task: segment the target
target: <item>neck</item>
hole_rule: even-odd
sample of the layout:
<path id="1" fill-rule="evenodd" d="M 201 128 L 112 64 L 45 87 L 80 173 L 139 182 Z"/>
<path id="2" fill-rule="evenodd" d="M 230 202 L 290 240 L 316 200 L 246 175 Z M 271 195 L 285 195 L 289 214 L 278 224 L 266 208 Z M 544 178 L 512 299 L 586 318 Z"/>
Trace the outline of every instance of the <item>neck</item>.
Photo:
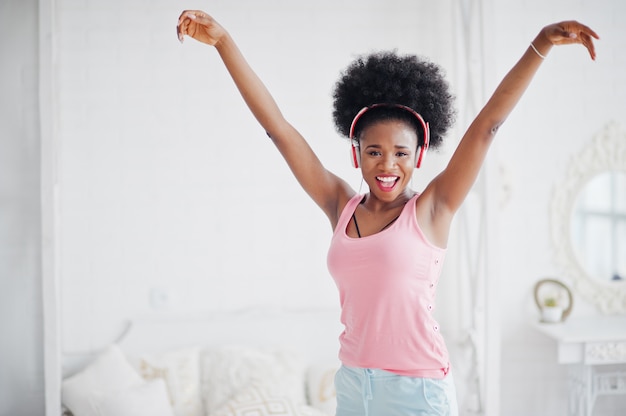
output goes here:
<path id="1" fill-rule="evenodd" d="M 415 192 L 407 188 L 394 199 L 390 201 L 386 201 L 378 199 L 374 194 L 370 192 L 365 195 L 365 199 L 362 203 L 367 210 L 371 212 L 382 212 L 392 210 L 405 205 L 415 194 Z"/>

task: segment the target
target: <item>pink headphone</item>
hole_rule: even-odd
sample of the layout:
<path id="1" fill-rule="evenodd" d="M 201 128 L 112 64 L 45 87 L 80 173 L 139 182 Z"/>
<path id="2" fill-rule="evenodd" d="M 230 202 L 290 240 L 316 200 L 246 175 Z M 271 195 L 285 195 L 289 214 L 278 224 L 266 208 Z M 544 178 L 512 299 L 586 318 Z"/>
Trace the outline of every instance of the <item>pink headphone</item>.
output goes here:
<path id="1" fill-rule="evenodd" d="M 368 110 L 378 107 L 400 108 L 407 111 L 414 115 L 421 125 L 424 132 L 424 142 L 422 146 L 418 146 L 418 152 L 416 168 L 420 168 L 423 159 L 429 146 L 430 135 L 429 124 L 425 122 L 421 115 L 411 108 L 400 104 L 386 104 L 382 103 L 380 104 L 374 104 L 363 108 L 357 113 L 352 122 L 350 127 L 349 136 L 351 143 L 351 160 L 354 167 L 359 169 L 360 163 L 360 155 L 358 142 L 354 137 L 355 128 L 358 121 Z"/>

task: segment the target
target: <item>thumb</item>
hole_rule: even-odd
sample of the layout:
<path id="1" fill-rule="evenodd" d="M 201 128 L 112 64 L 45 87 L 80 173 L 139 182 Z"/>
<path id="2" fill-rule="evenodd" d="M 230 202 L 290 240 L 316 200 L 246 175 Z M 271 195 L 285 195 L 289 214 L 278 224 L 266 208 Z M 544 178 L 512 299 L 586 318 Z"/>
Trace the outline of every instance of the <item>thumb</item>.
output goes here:
<path id="1" fill-rule="evenodd" d="M 573 32 L 571 32 L 565 28 L 559 27 L 558 34 L 559 35 L 564 38 L 575 39 L 578 37 L 577 33 Z"/>

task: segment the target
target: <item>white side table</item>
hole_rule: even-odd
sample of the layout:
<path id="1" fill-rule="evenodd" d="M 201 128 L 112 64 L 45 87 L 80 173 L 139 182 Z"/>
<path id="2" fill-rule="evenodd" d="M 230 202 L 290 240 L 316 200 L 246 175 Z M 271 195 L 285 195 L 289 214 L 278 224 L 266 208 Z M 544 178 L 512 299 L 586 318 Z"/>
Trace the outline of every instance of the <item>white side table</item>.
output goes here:
<path id="1" fill-rule="evenodd" d="M 618 371 L 607 371 L 606 364 L 626 364 L 626 316 L 600 316 L 585 318 L 574 318 L 562 323 L 537 323 L 534 327 L 556 341 L 558 350 L 558 363 L 570 365 L 569 382 L 569 414 L 579 416 L 591 416 L 594 404 L 598 396 L 605 395 L 626 394 L 626 370 Z"/>

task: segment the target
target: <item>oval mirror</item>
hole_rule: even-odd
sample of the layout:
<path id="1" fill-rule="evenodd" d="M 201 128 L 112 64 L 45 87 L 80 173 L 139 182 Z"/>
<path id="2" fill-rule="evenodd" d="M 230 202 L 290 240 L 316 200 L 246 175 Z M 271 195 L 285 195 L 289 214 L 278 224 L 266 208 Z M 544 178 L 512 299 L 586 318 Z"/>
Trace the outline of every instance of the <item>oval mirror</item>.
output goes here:
<path id="1" fill-rule="evenodd" d="M 563 276 L 572 279 L 574 290 L 604 313 L 611 314 L 626 313 L 626 135 L 615 122 L 611 122 L 591 140 L 582 152 L 573 156 L 566 170 L 564 180 L 556 185 L 551 205 L 551 216 L 552 238 L 555 251 L 555 260 L 562 268 Z"/>
<path id="2" fill-rule="evenodd" d="M 620 281 L 626 279 L 626 173 L 610 171 L 597 175 L 589 180 L 581 189 L 575 200 L 571 220 L 571 235 L 574 252 L 583 269 L 591 278 L 603 281 Z"/>

